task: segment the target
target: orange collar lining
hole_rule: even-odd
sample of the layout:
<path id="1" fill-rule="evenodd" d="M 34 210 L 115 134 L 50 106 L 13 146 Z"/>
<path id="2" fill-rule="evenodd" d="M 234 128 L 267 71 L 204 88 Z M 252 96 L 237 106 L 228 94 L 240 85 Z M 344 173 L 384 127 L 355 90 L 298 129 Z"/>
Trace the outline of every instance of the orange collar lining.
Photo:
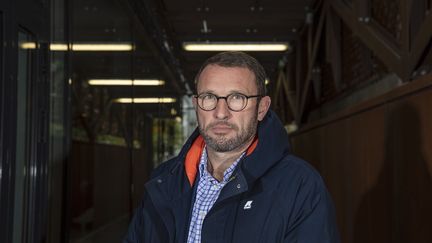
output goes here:
<path id="1" fill-rule="evenodd" d="M 195 140 L 193 143 L 186 156 L 185 165 L 186 174 L 188 178 L 190 185 L 193 186 L 193 184 L 196 178 L 196 176 L 198 172 L 198 167 L 200 159 L 200 157 L 204 148 L 205 144 L 203 137 L 200 134 Z M 256 136 L 254 140 L 247 150 L 246 155 L 250 155 L 255 149 L 259 140 Z"/>

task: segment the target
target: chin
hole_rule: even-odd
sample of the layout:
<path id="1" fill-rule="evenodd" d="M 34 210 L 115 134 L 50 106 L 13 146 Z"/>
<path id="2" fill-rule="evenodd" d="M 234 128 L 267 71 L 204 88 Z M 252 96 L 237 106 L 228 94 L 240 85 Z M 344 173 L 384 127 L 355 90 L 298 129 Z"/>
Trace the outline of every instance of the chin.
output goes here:
<path id="1" fill-rule="evenodd" d="M 229 136 L 229 134 L 225 133 L 215 133 L 214 136 L 210 137 L 215 141 L 222 141 L 219 143 L 223 144 L 232 139 L 233 137 L 234 136 Z"/>

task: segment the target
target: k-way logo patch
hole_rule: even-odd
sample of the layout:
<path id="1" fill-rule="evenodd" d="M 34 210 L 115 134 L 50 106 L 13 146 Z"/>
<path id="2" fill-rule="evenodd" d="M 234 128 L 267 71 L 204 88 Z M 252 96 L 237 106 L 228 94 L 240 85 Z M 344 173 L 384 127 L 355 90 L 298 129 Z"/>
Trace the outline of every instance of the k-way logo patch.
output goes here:
<path id="1" fill-rule="evenodd" d="M 247 209 L 251 209 L 252 208 L 252 204 L 253 200 L 249 200 L 251 201 L 247 201 L 244 206 L 245 211 Z"/>

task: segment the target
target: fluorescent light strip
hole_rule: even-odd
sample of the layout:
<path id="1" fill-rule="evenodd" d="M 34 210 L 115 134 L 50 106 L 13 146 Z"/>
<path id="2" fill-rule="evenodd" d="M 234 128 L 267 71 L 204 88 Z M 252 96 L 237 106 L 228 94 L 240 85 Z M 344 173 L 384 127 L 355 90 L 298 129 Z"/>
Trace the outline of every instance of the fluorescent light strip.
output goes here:
<path id="1" fill-rule="evenodd" d="M 51 43 L 50 46 L 50 50 L 53 51 L 65 51 L 69 50 L 76 51 L 131 51 L 133 50 L 133 46 L 132 44 L 122 43 L 81 43 L 69 44 L 71 45 L 60 43 Z M 20 48 L 25 49 L 34 49 L 38 48 L 36 42 L 24 42 L 20 44 Z"/>
<path id="2" fill-rule="evenodd" d="M 87 44 L 83 43 L 81 44 L 72 44 L 72 50 L 75 51 L 129 51 L 133 50 L 133 48 L 132 44 Z"/>
<path id="3" fill-rule="evenodd" d="M 237 42 L 231 43 L 204 43 L 188 42 L 184 42 L 183 45 L 184 50 L 189 51 L 286 51 L 289 47 L 288 43 L 253 43 L 249 42 L 241 43 Z"/>
<path id="4" fill-rule="evenodd" d="M 68 51 L 66 50 L 71 49 L 73 49 L 69 47 L 68 49 L 68 46 L 67 44 L 56 44 L 52 43 L 54 44 L 50 44 L 50 50 L 53 51 Z"/>
<path id="5" fill-rule="evenodd" d="M 160 86 L 165 84 L 165 80 L 147 79 L 138 79 L 134 80 L 120 79 L 91 79 L 88 81 L 89 85 L 103 85 L 107 86 L 111 85 L 116 86 L 126 85 L 147 86 Z"/>
<path id="6" fill-rule="evenodd" d="M 34 42 L 22 42 L 24 43 L 20 43 L 20 45 L 19 45 L 21 49 L 36 49 L 36 43 Z"/>
<path id="7" fill-rule="evenodd" d="M 176 102 L 176 99 L 174 98 L 170 98 L 164 97 L 166 98 L 159 97 L 155 97 L 153 98 L 119 98 L 114 100 L 114 102 L 119 103 L 172 103 Z"/>

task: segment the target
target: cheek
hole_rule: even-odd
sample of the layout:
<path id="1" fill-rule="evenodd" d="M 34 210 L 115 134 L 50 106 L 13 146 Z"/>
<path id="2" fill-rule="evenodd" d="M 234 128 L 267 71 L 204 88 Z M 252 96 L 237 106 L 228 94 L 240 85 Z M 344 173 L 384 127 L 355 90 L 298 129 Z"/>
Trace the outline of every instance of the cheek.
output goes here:
<path id="1" fill-rule="evenodd" d="M 255 112 L 252 113 L 247 115 L 240 118 L 239 121 L 236 122 L 239 127 L 243 130 L 248 129 L 251 124 L 254 123 L 257 118 L 256 117 Z"/>
<path id="2" fill-rule="evenodd" d="M 198 110 L 196 113 L 198 123 L 201 128 L 205 128 L 209 122 L 208 115 L 209 114 L 202 113 L 204 112 Z"/>

